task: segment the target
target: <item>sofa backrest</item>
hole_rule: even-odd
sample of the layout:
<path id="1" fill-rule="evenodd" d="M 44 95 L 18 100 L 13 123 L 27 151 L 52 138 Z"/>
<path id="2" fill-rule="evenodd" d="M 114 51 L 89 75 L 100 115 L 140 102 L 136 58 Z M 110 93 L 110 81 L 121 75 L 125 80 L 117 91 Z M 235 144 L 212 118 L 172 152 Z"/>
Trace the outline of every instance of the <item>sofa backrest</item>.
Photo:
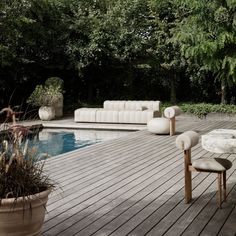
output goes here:
<path id="1" fill-rule="evenodd" d="M 160 111 L 160 101 L 126 101 L 125 104 L 125 110 L 144 110 L 146 109 L 151 110 L 155 110 Z"/>
<path id="2" fill-rule="evenodd" d="M 103 105 L 103 108 L 107 110 L 144 110 L 146 109 L 151 110 L 160 111 L 160 105 L 161 105 L 160 101 L 127 101 L 121 100 L 123 101 L 113 100 L 106 100 Z"/>
<path id="3" fill-rule="evenodd" d="M 103 107 L 104 109 L 109 110 L 124 110 L 125 108 L 125 101 L 121 101 L 115 100 L 117 101 L 112 100 L 114 101 L 110 100 L 106 100 L 105 102 L 104 100 Z"/>

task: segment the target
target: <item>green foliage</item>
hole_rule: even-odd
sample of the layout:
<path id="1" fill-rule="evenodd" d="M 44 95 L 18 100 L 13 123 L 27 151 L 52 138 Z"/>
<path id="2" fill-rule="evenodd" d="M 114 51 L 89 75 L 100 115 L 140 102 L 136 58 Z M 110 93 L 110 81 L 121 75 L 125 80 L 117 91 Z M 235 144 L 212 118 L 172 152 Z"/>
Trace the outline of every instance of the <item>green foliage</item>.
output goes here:
<path id="1" fill-rule="evenodd" d="M 149 24 L 152 28 L 153 32 L 152 31 L 151 38 L 152 45 L 149 50 L 152 51 L 152 66 L 157 68 L 160 75 L 162 75 L 162 82 L 163 86 L 168 87 L 170 91 L 170 99 L 172 103 L 176 102 L 176 88 L 186 63 L 180 52 L 180 45 L 172 40 L 173 36 L 173 28 L 174 30 L 182 19 L 183 19 L 184 15 L 181 9 L 179 9 L 176 1 L 165 0 L 154 1 L 150 1 L 150 6 L 152 19 Z"/>
<path id="2" fill-rule="evenodd" d="M 192 114 L 200 118 L 204 118 L 207 114 L 212 113 L 219 113 L 232 114 L 236 114 L 236 106 L 234 105 L 219 104 L 201 103 L 178 103 L 177 106 L 179 106 L 182 111 L 183 112 Z M 167 102 L 163 103 L 162 103 L 161 109 L 163 114 L 164 109 L 170 106 L 173 106 L 174 104 Z"/>
<path id="3" fill-rule="evenodd" d="M 66 45 L 67 49 L 67 54 L 71 61 L 78 70 L 84 69 L 92 64 L 99 66 L 115 61 L 116 62 L 128 62 L 133 59 L 133 63 L 144 53 L 147 42 L 146 34 L 148 30 L 147 24 L 148 12 L 147 2 L 139 0 L 121 0 L 108 2 L 103 0 L 104 1 L 86 3 L 88 1 L 68 1 L 67 6 L 67 13 L 63 18 L 66 23 L 69 30 L 70 38 Z"/>
<path id="4" fill-rule="evenodd" d="M 224 113 L 236 114 L 236 107 L 235 105 L 217 104 L 211 104 L 203 103 L 195 104 L 187 103 L 186 103 L 179 104 L 180 107 L 183 112 L 185 112 L 193 114 L 200 118 L 202 118 L 208 114 L 209 113 L 215 112 Z"/>
<path id="5" fill-rule="evenodd" d="M 229 19 L 229 14 L 228 10 L 225 7 L 221 6 L 215 11 L 214 16 L 214 20 L 219 23 L 224 23 L 228 21 Z"/>
<path id="6" fill-rule="evenodd" d="M 50 86 L 37 85 L 35 89 L 30 96 L 27 101 L 30 105 L 37 106 L 51 106 L 57 102 L 61 95 L 61 88 L 58 86 L 54 87 L 56 86 L 48 85 Z"/>
<path id="7" fill-rule="evenodd" d="M 205 116 L 210 112 L 211 112 L 212 105 L 203 103 L 199 103 L 201 104 L 181 104 L 180 107 L 183 112 L 185 112 L 193 114 L 200 118 L 204 117 Z"/>
<path id="8" fill-rule="evenodd" d="M 234 0 L 219 1 L 189 0 L 101 0 L 97 1 L 87 0 L 9 0 L 0 2 L 0 90 L 1 94 L 0 103 L 7 103 L 7 95 L 12 93 L 12 89 L 17 87 L 18 102 L 34 86 L 43 82 L 45 77 L 49 77 L 56 74 L 62 78 L 65 83 L 65 99 L 68 103 L 81 101 L 98 103 L 106 99 L 114 98 L 119 99 L 152 99 L 167 100 L 171 90 L 171 100 L 186 99 L 180 89 L 188 84 L 188 88 L 196 88 L 195 99 L 191 97 L 191 92 L 187 94 L 191 101 L 218 101 L 217 94 L 224 94 L 217 88 L 222 80 L 222 85 L 227 84 L 230 93 L 228 100 L 235 96 L 233 87 L 236 83 L 235 74 L 236 63 L 235 48 L 236 17 Z M 210 83 L 214 84 L 210 97 L 209 87 Z M 148 93 L 144 91 L 153 91 Z M 177 99 L 175 95 L 177 91 Z"/>
<path id="9" fill-rule="evenodd" d="M 234 24 L 235 10 L 235 4 L 231 1 L 227 1 L 225 2 L 216 0 L 212 1 L 196 0 L 191 1 L 180 1 L 182 6 L 187 6 L 189 13 L 187 17 L 180 23 L 178 28 L 175 29 L 176 34 L 175 35 L 176 42 L 181 43 L 181 53 L 190 61 L 198 65 L 198 70 L 201 71 L 211 72 L 215 77 L 217 79 L 222 82 L 222 90 L 225 90 L 225 84 L 231 86 L 236 83 L 236 32 Z M 224 91 L 222 91 L 222 96 L 224 95 Z"/>
<path id="10" fill-rule="evenodd" d="M 50 87 L 48 86 L 58 87 L 62 90 L 64 86 L 64 82 L 61 78 L 57 77 L 52 77 L 48 78 L 45 82 L 45 86 Z"/>

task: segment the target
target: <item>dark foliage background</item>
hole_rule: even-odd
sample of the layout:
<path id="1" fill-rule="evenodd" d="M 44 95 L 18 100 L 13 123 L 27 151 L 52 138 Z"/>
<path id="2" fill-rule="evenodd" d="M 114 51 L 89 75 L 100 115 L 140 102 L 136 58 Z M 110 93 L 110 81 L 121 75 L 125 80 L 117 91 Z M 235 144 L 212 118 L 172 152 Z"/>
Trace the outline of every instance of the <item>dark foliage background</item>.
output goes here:
<path id="1" fill-rule="evenodd" d="M 236 5 L 235 1 L 214 0 L 206 3 L 202 0 L 183 1 L 179 0 L 78 0 L 2 0 L 0 6 L 0 106 L 21 104 L 25 107 L 25 102 L 37 84 L 42 84 L 49 77 L 56 76 L 62 78 L 65 84 L 64 94 L 67 111 L 72 111 L 84 103 L 91 104 L 100 104 L 107 99 L 130 99 L 171 101 L 173 103 L 180 101 L 223 103 L 235 104 L 236 58 L 236 17 L 235 13 Z"/>

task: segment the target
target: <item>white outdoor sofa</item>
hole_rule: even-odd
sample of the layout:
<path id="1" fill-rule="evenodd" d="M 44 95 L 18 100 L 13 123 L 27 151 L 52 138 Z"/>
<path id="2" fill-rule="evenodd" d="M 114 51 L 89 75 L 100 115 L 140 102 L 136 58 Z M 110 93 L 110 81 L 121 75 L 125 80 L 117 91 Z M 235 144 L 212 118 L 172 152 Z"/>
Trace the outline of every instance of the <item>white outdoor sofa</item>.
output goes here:
<path id="1" fill-rule="evenodd" d="M 160 101 L 121 101 L 115 100 L 117 101 L 106 100 L 108 101 L 104 101 L 103 108 L 80 108 L 74 111 L 74 122 L 93 122 L 98 123 L 96 122 L 105 123 L 126 123 L 145 124 L 153 118 L 161 116 L 160 105 L 161 105 Z"/>

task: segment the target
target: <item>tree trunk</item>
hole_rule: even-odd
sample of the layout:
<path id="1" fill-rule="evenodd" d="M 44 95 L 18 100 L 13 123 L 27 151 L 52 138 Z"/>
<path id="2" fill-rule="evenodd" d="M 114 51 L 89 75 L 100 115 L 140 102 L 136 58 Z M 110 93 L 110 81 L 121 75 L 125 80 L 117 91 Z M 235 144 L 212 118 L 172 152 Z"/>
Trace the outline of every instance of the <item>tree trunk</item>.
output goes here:
<path id="1" fill-rule="evenodd" d="M 175 88 L 176 75 L 174 75 L 170 77 L 170 100 L 172 104 L 175 104 L 176 102 L 176 86 Z"/>
<path id="2" fill-rule="evenodd" d="M 127 74 L 126 81 L 127 87 L 128 99 L 132 99 L 130 100 L 134 99 L 134 89 L 133 85 L 134 87 L 133 82 L 134 78 L 132 65 L 130 61 L 129 63 L 126 70 L 127 70 Z"/>
<path id="3" fill-rule="evenodd" d="M 226 104 L 226 85 L 224 80 L 222 80 L 221 83 L 221 104 Z"/>
<path id="4" fill-rule="evenodd" d="M 91 76 L 89 74 L 88 79 L 88 94 L 87 99 L 89 103 L 92 103 L 93 99 L 93 80 Z"/>

